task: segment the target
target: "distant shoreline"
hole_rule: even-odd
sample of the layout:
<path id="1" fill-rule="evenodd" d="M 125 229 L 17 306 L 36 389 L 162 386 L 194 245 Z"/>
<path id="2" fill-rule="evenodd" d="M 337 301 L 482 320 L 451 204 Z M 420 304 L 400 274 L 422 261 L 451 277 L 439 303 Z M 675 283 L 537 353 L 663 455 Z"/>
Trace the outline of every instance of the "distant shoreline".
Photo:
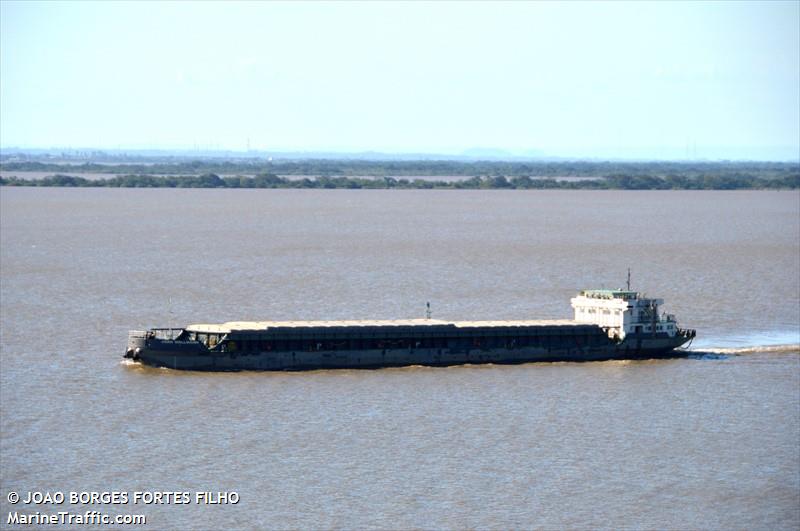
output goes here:
<path id="1" fill-rule="evenodd" d="M 173 176 L 127 175 L 108 178 L 94 179 L 58 174 L 38 179 L 0 178 L 0 186 L 7 187 L 152 188 L 254 189 L 399 189 L 482 190 L 709 190 L 792 190 L 800 188 L 800 179 L 797 175 L 771 179 L 723 176 L 706 179 L 675 179 L 646 176 L 617 176 L 563 180 L 544 178 L 491 176 L 467 178 L 449 181 L 420 179 L 325 177 L 293 179 L 265 173 L 254 177 L 221 177 L 215 174 L 206 174 L 198 176 Z"/>
<path id="2" fill-rule="evenodd" d="M 238 161 L 188 161 L 176 163 L 114 164 L 89 163 L 77 165 L 35 161 L 5 161 L 0 166 L 0 186 L 163 188 L 210 188 L 371 189 L 506 189 L 721 190 L 800 189 L 800 164 L 783 162 L 643 162 L 630 163 L 610 162 L 517 162 L 483 161 L 471 163 L 450 161 L 389 161 L 343 160 L 265 161 L 245 163 Z"/>

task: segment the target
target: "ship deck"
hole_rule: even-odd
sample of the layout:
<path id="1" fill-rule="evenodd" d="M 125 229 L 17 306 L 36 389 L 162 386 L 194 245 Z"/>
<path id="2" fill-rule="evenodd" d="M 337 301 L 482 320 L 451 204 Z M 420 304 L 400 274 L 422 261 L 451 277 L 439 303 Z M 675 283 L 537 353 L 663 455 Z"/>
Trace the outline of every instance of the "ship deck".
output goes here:
<path id="1" fill-rule="evenodd" d="M 428 327 L 453 327 L 462 329 L 477 328 L 542 327 L 587 325 L 573 320 L 564 319 L 544 320 L 497 320 L 475 321 L 449 321 L 433 319 L 408 319 L 404 320 L 336 320 L 304 321 L 236 321 L 219 324 L 193 324 L 186 327 L 186 331 L 205 333 L 229 333 L 235 331 L 263 331 L 272 329 L 337 328 L 370 328 L 411 327 L 417 328 Z"/>

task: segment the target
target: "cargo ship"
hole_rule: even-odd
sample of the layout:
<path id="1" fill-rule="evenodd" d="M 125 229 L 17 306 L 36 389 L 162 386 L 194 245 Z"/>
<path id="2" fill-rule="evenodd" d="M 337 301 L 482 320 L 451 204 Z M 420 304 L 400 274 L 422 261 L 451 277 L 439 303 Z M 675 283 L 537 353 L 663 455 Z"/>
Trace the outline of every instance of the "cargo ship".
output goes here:
<path id="1" fill-rule="evenodd" d="M 562 320 L 444 321 L 430 318 L 429 304 L 426 318 L 401 320 L 298 321 L 227 322 L 223 324 L 195 324 L 180 328 L 156 328 L 130 331 L 125 357 L 149 366 L 201 371 L 278 370 L 304 370 L 346 368 L 376 368 L 413 365 L 434 366 L 493 363 L 500 364 L 564 361 L 597 361 L 613 359 L 646 359 L 682 356 L 684 352 L 675 350 L 695 338 L 695 330 L 679 328 L 674 315 L 658 312 L 663 299 L 650 298 L 629 288 L 584 290 L 571 300 L 575 319 Z"/>

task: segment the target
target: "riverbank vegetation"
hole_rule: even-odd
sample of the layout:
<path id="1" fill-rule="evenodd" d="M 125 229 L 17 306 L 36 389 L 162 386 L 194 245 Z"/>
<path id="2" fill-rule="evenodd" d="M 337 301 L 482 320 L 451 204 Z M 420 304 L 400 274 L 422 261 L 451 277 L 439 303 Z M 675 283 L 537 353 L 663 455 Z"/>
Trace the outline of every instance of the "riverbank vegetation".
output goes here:
<path id="1" fill-rule="evenodd" d="M 221 177 L 215 174 L 206 174 L 198 176 L 168 176 L 128 175 L 104 179 L 90 179 L 67 175 L 58 174 L 39 179 L 0 178 L 0 186 L 64 187 L 176 188 L 246 188 L 341 189 L 616 189 L 639 190 L 726 190 L 749 189 L 800 189 L 800 176 L 796 175 L 769 179 L 740 176 L 711 176 L 700 178 L 683 178 L 676 176 L 659 177 L 630 175 L 616 175 L 597 179 L 563 180 L 522 177 L 489 176 L 445 181 L 416 179 L 327 177 L 291 179 L 265 173 L 254 177 Z"/>
<path id="2" fill-rule="evenodd" d="M 307 160 L 251 163 L 208 161 L 197 161 L 173 163 L 105 165 L 93 163 L 69 165 L 34 162 L 4 162 L 0 169 L 7 176 L 0 178 L 1 186 L 198 188 L 435 189 L 627 189 L 650 190 L 685 189 L 691 190 L 778 189 L 800 189 L 800 164 L 769 162 L 719 162 L 715 163 L 673 162 L 628 163 L 618 162 L 524 162 L 387 161 Z M 25 178 L 27 172 L 51 173 L 43 178 Z M 107 178 L 91 178 L 93 174 L 115 175 Z"/>

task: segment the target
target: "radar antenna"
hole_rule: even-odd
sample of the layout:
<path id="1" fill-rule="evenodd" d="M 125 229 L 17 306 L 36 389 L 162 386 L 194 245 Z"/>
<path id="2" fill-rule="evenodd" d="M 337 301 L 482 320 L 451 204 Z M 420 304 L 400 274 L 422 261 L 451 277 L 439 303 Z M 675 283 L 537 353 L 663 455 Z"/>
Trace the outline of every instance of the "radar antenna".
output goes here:
<path id="1" fill-rule="evenodd" d="M 431 317 L 431 311 L 430 302 L 427 302 L 426 305 L 426 319 L 430 319 Z"/>
<path id="2" fill-rule="evenodd" d="M 627 291 L 630 291 L 631 289 L 630 283 L 631 275 L 631 271 L 629 267 L 627 270 Z"/>

